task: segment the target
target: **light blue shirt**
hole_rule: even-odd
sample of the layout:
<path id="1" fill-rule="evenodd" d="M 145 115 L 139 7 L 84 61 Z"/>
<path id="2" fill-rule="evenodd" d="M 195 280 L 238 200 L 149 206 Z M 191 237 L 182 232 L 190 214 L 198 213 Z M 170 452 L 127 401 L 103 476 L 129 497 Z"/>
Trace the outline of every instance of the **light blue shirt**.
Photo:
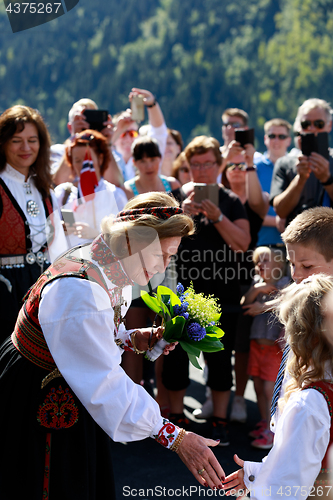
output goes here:
<path id="1" fill-rule="evenodd" d="M 254 157 L 254 163 L 256 164 L 258 177 L 263 191 L 270 192 L 271 183 L 274 165 L 268 158 L 266 152 L 260 157 L 259 161 Z M 276 227 L 272 227 L 262 226 L 258 234 L 258 239 L 257 246 L 274 245 L 283 243 L 280 232 L 278 231 Z M 276 212 L 272 206 L 270 206 L 267 215 L 276 216 Z"/>

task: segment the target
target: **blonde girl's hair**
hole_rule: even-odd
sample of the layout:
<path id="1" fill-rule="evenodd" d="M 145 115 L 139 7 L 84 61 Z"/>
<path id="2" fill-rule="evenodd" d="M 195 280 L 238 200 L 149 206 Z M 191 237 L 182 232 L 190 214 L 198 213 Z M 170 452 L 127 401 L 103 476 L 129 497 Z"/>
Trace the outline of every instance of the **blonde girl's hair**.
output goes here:
<path id="1" fill-rule="evenodd" d="M 323 325 L 325 309 L 323 298 L 333 289 L 333 278 L 323 274 L 318 274 L 304 280 L 299 284 L 293 284 L 283 290 L 278 313 L 279 319 L 285 328 L 285 337 L 291 348 L 287 366 L 291 379 L 287 384 L 284 397 L 279 399 L 279 407 L 282 411 L 292 393 L 303 388 L 312 382 L 325 379 L 325 372 L 333 373 L 333 350 L 326 338 Z"/>
<path id="2" fill-rule="evenodd" d="M 137 217 L 135 220 L 114 222 L 112 216 L 103 218 L 101 225 L 103 237 L 106 243 L 112 251 L 115 256 L 120 259 L 128 255 L 128 241 L 135 241 L 144 243 L 148 245 L 158 236 L 160 240 L 168 238 L 188 236 L 194 234 L 194 224 L 192 218 L 183 213 L 173 215 L 167 219 L 162 219 L 151 214 L 143 214 Z M 171 195 L 161 192 L 149 192 L 137 196 L 128 201 L 123 210 L 134 210 L 142 208 L 167 207 L 179 207 L 179 203 Z"/>

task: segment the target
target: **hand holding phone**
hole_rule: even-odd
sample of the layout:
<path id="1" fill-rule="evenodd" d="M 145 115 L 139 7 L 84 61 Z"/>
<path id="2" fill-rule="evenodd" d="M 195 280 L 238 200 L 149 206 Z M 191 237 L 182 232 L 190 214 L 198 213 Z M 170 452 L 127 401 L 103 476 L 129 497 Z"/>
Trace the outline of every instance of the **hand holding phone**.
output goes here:
<path id="1" fill-rule="evenodd" d="M 144 95 L 140 94 L 134 94 L 132 97 L 131 102 L 132 120 L 137 122 L 141 122 L 143 121 L 145 116 L 144 105 Z"/>
<path id="2" fill-rule="evenodd" d="M 61 209 L 61 211 L 62 217 L 66 225 L 71 226 L 73 226 L 75 223 L 74 213 L 72 210 L 66 209 Z"/>
<path id="3" fill-rule="evenodd" d="M 109 114 L 107 110 L 99 110 L 84 109 L 83 113 L 87 122 L 88 122 L 91 129 L 99 131 L 103 130 L 105 127 L 104 123 L 108 121 L 108 116 Z"/>
<path id="4" fill-rule="evenodd" d="M 310 156 L 312 152 L 316 152 L 322 156 L 329 161 L 330 156 L 329 153 L 329 147 L 328 132 L 321 132 L 316 135 L 312 133 L 308 134 L 301 134 L 301 148 L 303 156 Z"/>
<path id="5" fill-rule="evenodd" d="M 254 128 L 250 129 L 236 129 L 235 132 L 235 140 L 243 147 L 243 149 L 246 144 L 250 144 L 254 145 Z"/>
<path id="6" fill-rule="evenodd" d="M 211 201 L 214 205 L 218 206 L 219 191 L 219 187 L 218 184 L 210 184 L 198 183 L 194 183 L 194 201 L 197 203 L 201 203 L 202 201 L 207 199 Z"/>

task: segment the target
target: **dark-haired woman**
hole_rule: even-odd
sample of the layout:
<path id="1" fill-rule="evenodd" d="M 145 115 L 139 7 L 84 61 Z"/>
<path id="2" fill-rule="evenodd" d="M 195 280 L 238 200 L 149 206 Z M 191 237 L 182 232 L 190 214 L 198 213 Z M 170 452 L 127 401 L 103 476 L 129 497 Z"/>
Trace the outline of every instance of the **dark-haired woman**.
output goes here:
<path id="1" fill-rule="evenodd" d="M 77 134 L 70 144 L 66 148 L 66 160 L 72 171 L 73 176 L 77 179 L 77 183 L 65 183 L 61 184 L 55 188 L 55 193 L 59 205 L 65 209 L 72 211 L 75 222 L 71 227 L 66 224 L 69 246 L 73 246 L 91 241 L 100 233 L 100 225 L 103 218 L 112 214 L 115 214 L 123 208 L 127 201 L 124 191 L 104 179 L 103 175 L 110 164 L 111 158 L 107 140 L 104 135 L 97 131 L 87 129 Z M 98 184 L 94 188 L 94 192 L 85 197 L 78 197 L 78 188 L 77 186 L 87 151 L 92 161 Z"/>
<path id="2" fill-rule="evenodd" d="M 23 296 L 43 271 L 46 261 L 52 260 L 66 249 L 65 240 L 58 213 L 56 200 L 51 190 L 52 183 L 49 164 L 50 137 L 46 126 L 39 112 L 28 107 L 18 105 L 6 110 L 0 117 L 0 292 L 1 296 L 0 307 L 1 326 L 0 343 L 12 333 Z"/>
<path id="3" fill-rule="evenodd" d="M 154 191 L 162 191 L 169 192 L 180 187 L 180 183 L 173 177 L 159 175 L 159 171 L 161 159 L 161 154 L 156 140 L 147 136 L 142 136 L 135 140 L 132 147 L 133 162 L 138 172 L 138 175 L 124 184 L 125 191 L 129 199 L 136 195 Z"/>

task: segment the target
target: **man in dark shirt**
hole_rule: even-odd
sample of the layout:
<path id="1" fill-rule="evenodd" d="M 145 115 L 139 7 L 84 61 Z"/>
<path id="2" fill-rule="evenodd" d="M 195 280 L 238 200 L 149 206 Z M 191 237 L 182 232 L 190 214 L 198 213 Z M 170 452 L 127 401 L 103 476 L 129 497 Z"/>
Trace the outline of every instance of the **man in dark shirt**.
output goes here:
<path id="1" fill-rule="evenodd" d="M 303 156 L 300 150 L 299 156 L 287 155 L 276 161 L 274 168 L 270 196 L 270 201 L 279 217 L 287 219 L 287 224 L 297 215 L 307 208 L 318 206 L 333 206 L 333 159 L 331 151 L 329 161 L 318 153 L 312 152 L 310 156 Z M 324 100 L 314 98 L 306 100 L 300 107 L 295 122 L 294 129 L 299 130 L 301 134 L 330 132 L 332 127 L 331 106 Z M 301 136 L 297 139 L 299 150 Z"/>

